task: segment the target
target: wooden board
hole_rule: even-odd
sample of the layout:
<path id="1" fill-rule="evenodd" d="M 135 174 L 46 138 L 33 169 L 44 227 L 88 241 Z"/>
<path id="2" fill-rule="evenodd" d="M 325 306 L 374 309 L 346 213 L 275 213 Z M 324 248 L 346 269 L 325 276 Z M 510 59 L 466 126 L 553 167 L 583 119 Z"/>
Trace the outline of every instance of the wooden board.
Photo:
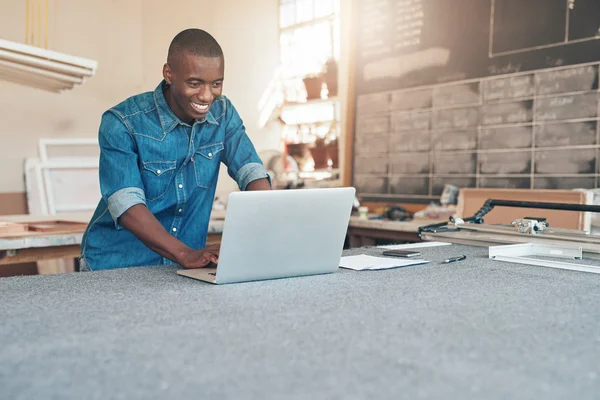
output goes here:
<path id="1" fill-rule="evenodd" d="M 85 230 L 88 224 L 77 222 L 58 220 L 53 221 L 48 221 L 28 223 L 27 225 L 29 231 L 42 232 L 58 232 L 62 233 L 75 232 Z"/>
<path id="2" fill-rule="evenodd" d="M 15 223 L 9 222 L 1 222 L 0 220 L 0 234 L 13 234 L 27 231 L 27 226 L 24 224 Z"/>
<path id="3" fill-rule="evenodd" d="M 50 221 L 57 220 L 82 223 L 88 224 L 92 218 L 93 214 L 92 212 L 75 212 L 71 213 L 61 213 L 57 215 L 24 214 L 18 215 L 4 215 L 0 216 L 0 221 L 6 222 L 27 223 L 33 223 Z"/>
<path id="4" fill-rule="evenodd" d="M 222 239 L 222 234 L 220 233 L 208 233 L 206 241 L 206 244 L 207 246 L 213 244 L 221 243 Z"/>
<path id="5" fill-rule="evenodd" d="M 5 265 L 39 261 L 44 260 L 50 260 L 66 258 L 72 259 L 80 256 L 80 245 L 75 245 L 71 245 L 51 247 L 30 248 L 17 250 L 15 255 L 10 255 L 5 251 L 0 251 L 0 266 Z M 70 272 L 68 271 L 51 271 L 54 272 Z"/>
<path id="6" fill-rule="evenodd" d="M 485 189 L 465 188 L 460 190 L 457 213 L 462 218 L 472 217 L 488 199 L 548 202 L 575 204 L 590 204 L 592 199 L 588 200 L 588 193 L 583 191 L 557 190 L 529 190 L 507 189 Z M 556 210 L 531 209 L 506 207 L 496 207 L 484 217 L 485 224 L 511 224 L 514 220 L 526 217 L 546 217 L 551 227 L 584 230 L 589 231 L 591 227 L 591 218 L 590 213 Z"/>
<path id="7" fill-rule="evenodd" d="M 77 221 L 55 220 L 44 220 L 46 221 L 20 222 L 9 222 L 5 221 L 0 223 L 0 238 L 15 238 L 31 236 L 37 236 L 47 234 L 58 234 L 83 233 L 87 227 L 87 223 Z M 6 229 L 1 228 L 6 223 Z"/>

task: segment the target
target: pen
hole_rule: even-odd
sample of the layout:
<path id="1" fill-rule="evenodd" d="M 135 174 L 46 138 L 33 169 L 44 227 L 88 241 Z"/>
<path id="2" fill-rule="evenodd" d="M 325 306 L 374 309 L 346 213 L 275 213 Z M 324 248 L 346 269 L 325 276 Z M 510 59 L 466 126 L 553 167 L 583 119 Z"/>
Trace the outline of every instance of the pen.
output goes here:
<path id="1" fill-rule="evenodd" d="M 466 258 L 466 256 L 464 255 L 459 255 L 461 256 L 453 257 L 449 258 L 444 261 L 444 263 L 448 263 L 465 260 Z"/>

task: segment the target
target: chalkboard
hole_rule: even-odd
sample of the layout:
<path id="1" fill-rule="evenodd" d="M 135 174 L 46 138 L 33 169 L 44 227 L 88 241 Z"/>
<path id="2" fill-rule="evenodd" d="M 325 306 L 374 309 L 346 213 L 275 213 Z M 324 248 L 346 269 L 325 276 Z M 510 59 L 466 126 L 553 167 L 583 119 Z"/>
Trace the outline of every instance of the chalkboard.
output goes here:
<path id="1" fill-rule="evenodd" d="M 599 76 L 600 56 L 600 0 L 357 0 L 356 55 L 353 81 L 355 97 L 352 173 L 352 183 L 361 195 L 369 197 L 430 199 L 438 197 L 446 183 L 463 187 L 561 189 L 598 187 L 600 172 Z"/>
<path id="2" fill-rule="evenodd" d="M 356 92 L 361 94 L 449 82 L 598 61 L 600 50 L 599 32 L 600 24 L 600 3 L 596 0 L 575 0 L 571 9 L 567 0 L 358 0 L 357 69 Z M 558 92 L 566 91 L 557 87 Z"/>

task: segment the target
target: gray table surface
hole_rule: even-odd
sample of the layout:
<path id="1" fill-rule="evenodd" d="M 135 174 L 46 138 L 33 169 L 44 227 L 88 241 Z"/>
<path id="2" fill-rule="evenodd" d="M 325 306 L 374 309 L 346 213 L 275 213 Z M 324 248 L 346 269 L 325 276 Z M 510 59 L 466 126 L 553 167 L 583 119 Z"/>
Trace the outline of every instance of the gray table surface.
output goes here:
<path id="1" fill-rule="evenodd" d="M 431 264 L 384 271 L 347 271 L 318 276 L 219 286 L 215 286 L 176 275 L 172 267 L 148 267 L 109 271 L 0 279 L 0 399 L 188 399 L 197 398 L 242 399 L 395 399 L 399 398 L 490 399 L 600 399 L 600 275 L 486 260 L 486 249 L 453 245 L 449 247 L 422 249 Z M 438 263 L 445 257 L 462 253 L 469 255 L 466 261 L 446 265 Z M 349 252 L 379 254 L 381 249 L 362 249 Z"/>

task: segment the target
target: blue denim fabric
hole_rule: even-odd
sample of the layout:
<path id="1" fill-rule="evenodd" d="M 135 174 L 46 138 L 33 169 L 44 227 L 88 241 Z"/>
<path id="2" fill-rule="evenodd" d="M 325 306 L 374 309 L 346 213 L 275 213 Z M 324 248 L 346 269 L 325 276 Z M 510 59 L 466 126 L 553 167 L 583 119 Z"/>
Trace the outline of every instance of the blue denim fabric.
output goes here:
<path id="1" fill-rule="evenodd" d="M 150 250 L 131 233 L 119 225 L 119 217 L 128 209 L 137 204 L 145 204 L 168 232 L 195 250 L 204 247 L 221 161 L 227 166 L 229 174 L 243 191 L 251 181 L 269 177 L 251 142 L 246 134 L 242 120 L 231 103 L 224 95 L 214 101 L 206 117 L 190 125 L 179 120 L 168 106 L 162 91 L 164 80 L 153 92 L 148 92 L 130 98 L 103 114 L 99 131 L 100 159 L 100 185 L 102 197 L 84 235 L 82 243 L 82 258 L 91 270 L 97 270 L 136 266 L 167 264 L 171 262 Z"/>

